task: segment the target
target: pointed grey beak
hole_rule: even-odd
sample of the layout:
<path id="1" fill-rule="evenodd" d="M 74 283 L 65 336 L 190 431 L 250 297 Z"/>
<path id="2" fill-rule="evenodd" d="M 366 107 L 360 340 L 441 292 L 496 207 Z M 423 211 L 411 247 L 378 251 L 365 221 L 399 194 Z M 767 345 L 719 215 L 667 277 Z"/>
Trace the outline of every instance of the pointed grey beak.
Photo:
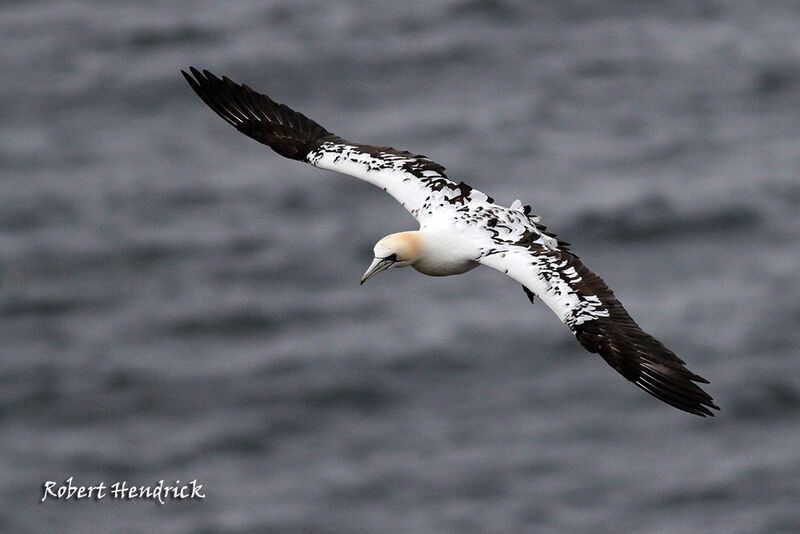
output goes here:
<path id="1" fill-rule="evenodd" d="M 383 258 L 375 258 L 372 263 L 362 277 L 359 284 L 362 284 L 369 278 L 374 275 L 391 267 L 396 261 Z"/>

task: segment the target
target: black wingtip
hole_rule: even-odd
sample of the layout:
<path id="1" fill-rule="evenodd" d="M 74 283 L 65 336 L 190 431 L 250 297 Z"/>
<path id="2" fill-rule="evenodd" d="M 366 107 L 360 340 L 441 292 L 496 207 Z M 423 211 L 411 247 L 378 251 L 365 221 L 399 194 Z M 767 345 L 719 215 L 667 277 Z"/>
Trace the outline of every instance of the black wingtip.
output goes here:
<path id="1" fill-rule="evenodd" d="M 188 72 L 181 70 L 182 74 L 196 94 L 218 115 L 241 132 L 257 141 L 267 145 L 280 154 L 288 158 L 304 161 L 309 152 L 326 140 L 335 137 L 323 127 L 287 106 L 275 102 L 267 96 L 256 92 L 245 85 L 236 83 L 226 76 L 218 77 L 206 69 L 201 70 L 189 65 Z"/>
<path id="2" fill-rule="evenodd" d="M 609 317 L 603 317 L 574 326 L 573 330 L 578 340 L 588 351 L 600 354 L 609 365 L 641 389 L 660 400 L 680 410 L 703 417 L 714 416 L 713 410 L 720 410 L 708 393 L 697 384 L 709 384 L 708 380 L 690 371 L 682 360 L 660 342 L 639 328 L 612 295 L 604 295 L 604 301 L 611 312 Z"/>
<path id="3" fill-rule="evenodd" d="M 186 70 L 181 69 L 181 73 L 186 80 L 196 93 L 199 87 L 194 77 L 185 71 Z M 194 69 L 193 67 L 189 67 L 190 71 Z"/>
<path id="4" fill-rule="evenodd" d="M 694 412 L 689 412 L 702 417 L 715 417 L 716 414 L 711 410 L 721 411 L 721 408 L 717 405 L 711 400 L 709 400 L 703 404 L 699 404 Z"/>
<path id="5" fill-rule="evenodd" d="M 181 73 L 195 93 L 218 115 L 233 127 L 249 137 L 268 146 L 284 157 L 305 161 L 308 153 L 326 140 L 335 137 L 324 128 L 304 115 L 274 101 L 267 96 L 256 92 L 245 85 L 236 83 L 226 76 L 219 78 L 208 70 L 189 66 L 187 71 L 182 69 Z"/>
<path id="6" fill-rule="evenodd" d="M 185 78 L 192 83 L 198 83 L 194 80 L 203 78 L 203 76 L 198 69 L 193 66 L 188 66 L 189 73 L 182 69 L 181 71 Z"/>

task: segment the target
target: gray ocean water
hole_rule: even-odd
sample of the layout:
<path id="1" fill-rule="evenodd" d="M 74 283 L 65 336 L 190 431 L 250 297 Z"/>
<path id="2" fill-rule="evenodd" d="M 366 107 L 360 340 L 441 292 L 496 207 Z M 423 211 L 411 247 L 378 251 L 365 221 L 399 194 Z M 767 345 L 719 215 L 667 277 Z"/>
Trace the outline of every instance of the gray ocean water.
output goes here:
<path id="1" fill-rule="evenodd" d="M 2 2 L 0 27 L 0 532 L 317 533 L 800 533 L 800 6 L 791 2 L 637 2 L 449 0 L 421 4 L 307 1 L 73 2 Z M 409 214 L 377 188 L 283 158 L 232 130 L 196 97 L 179 74 L 190 64 L 229 76 L 296 108 L 347 139 L 421 152 L 447 167 L 449 175 L 508 203 L 521 198 L 607 282 L 638 322 L 712 382 L 707 388 L 723 409 L 714 420 L 677 412 L 640 391 L 582 348 L 541 302 L 531 306 L 517 283 L 487 268 L 450 278 L 427 278 L 409 269 L 387 272 L 358 287 L 375 242 L 387 233 L 416 228 Z M 40 500 L 45 480 L 82 483 L 126 481 L 136 485 L 198 480 L 207 498 L 186 501 Z"/>

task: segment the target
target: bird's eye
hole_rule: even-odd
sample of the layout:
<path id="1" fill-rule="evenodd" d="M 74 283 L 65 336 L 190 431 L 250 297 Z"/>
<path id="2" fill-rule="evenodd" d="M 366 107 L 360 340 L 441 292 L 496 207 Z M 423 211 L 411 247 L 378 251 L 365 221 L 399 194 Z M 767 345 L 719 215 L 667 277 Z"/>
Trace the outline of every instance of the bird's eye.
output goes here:
<path id="1" fill-rule="evenodd" d="M 383 259 L 385 260 L 393 262 L 396 262 L 397 260 L 397 255 L 398 254 L 394 253 Z"/>

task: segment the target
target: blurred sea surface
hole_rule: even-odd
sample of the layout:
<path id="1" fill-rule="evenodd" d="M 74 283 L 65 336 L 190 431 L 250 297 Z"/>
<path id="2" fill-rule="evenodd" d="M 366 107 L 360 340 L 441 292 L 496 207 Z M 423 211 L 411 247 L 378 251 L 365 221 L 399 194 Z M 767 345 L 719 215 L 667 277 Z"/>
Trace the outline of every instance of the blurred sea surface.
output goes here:
<path id="1" fill-rule="evenodd" d="M 800 8 L 793 2 L 636 2 L 453 0 L 419 3 L 292 1 L 2 2 L 0 24 L 0 441 L 0 532 L 149 532 L 480 533 L 497 532 L 800 533 L 800 98 Z M 712 382 L 707 388 L 723 409 L 715 419 L 698 419 L 661 404 L 622 379 L 596 355 L 587 354 L 540 300 L 531 307 L 518 284 L 487 268 L 450 278 L 426 278 L 409 269 L 388 272 L 358 287 L 376 241 L 388 233 L 415 228 L 410 215 L 377 188 L 285 159 L 236 132 L 205 107 L 179 75 L 189 64 L 229 76 L 297 109 L 348 140 L 410 149 L 445 165 L 452 180 L 463 180 L 507 205 L 520 197 L 606 281 L 638 322 Z M 39 502 L 42 482 L 70 477 L 83 484 L 123 480 L 140 485 L 198 479 L 207 499 L 159 504 L 147 501 Z"/>

